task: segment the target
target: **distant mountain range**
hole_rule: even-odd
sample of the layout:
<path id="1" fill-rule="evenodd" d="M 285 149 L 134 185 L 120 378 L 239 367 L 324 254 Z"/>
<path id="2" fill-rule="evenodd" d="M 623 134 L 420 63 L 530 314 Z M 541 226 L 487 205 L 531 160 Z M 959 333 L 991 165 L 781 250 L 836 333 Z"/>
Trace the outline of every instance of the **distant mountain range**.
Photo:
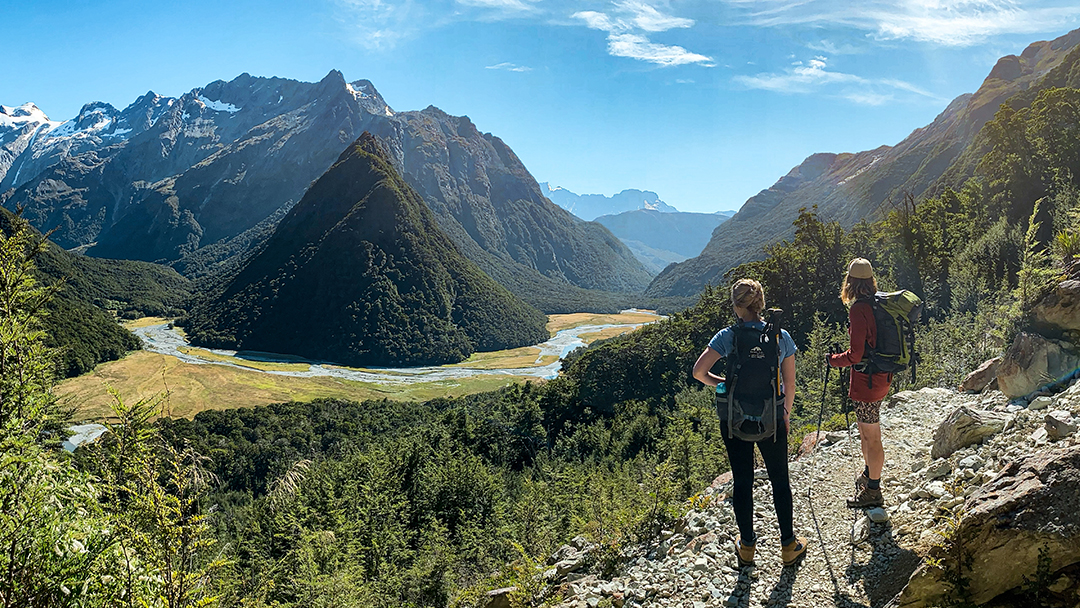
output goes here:
<path id="1" fill-rule="evenodd" d="M 594 220 L 605 226 L 626 245 L 652 274 L 656 275 L 671 263 L 680 262 L 698 255 L 709 241 L 714 229 L 735 214 L 734 210 L 715 213 L 666 212 L 650 209 L 639 209 L 612 215 L 601 215 Z"/>
<path id="2" fill-rule="evenodd" d="M 121 112 L 104 103 L 87 104 L 73 121 L 54 122 L 32 104 L 3 108 L 0 117 L 0 205 L 25 208 L 24 216 L 40 229 L 58 228 L 53 237 L 63 248 L 79 248 L 94 256 L 160 261 L 191 272 L 212 272 L 219 267 L 235 268 L 234 258 L 260 243 L 314 180 L 328 169 L 342 149 L 367 130 L 386 142 L 394 168 L 421 196 L 450 240 L 473 262 L 507 288 L 548 313 L 616 307 L 627 300 L 611 294 L 641 292 L 651 276 L 620 241 L 599 224 L 583 222 L 545 199 L 538 185 L 513 152 L 497 137 L 479 132 L 467 117 L 452 117 L 433 107 L 417 112 L 393 112 L 368 80 L 349 82 L 333 70 L 317 84 L 243 74 L 229 82 L 217 81 L 173 99 L 147 93 Z"/>
<path id="3" fill-rule="evenodd" d="M 476 350 L 490 351 L 538 343 L 547 339 L 546 317 L 509 293 L 464 257 L 439 227 L 432 212 L 394 170 L 388 153 L 370 133 L 364 133 L 304 195 L 254 257 L 225 286 L 222 292 L 195 308 L 184 325 L 193 343 L 219 347 L 287 353 L 353 365 L 425 365 L 460 361 Z"/>
<path id="4" fill-rule="evenodd" d="M 958 96 L 930 125 L 915 130 L 899 144 L 857 153 L 815 153 L 772 186 L 749 199 L 731 219 L 717 227 L 701 255 L 664 269 L 645 292 L 652 296 L 696 295 L 706 284 L 720 284 L 726 271 L 746 261 L 764 258 L 764 247 L 792 236 L 800 209 L 815 206 L 822 219 L 849 227 L 864 219 L 877 219 L 900 203 L 906 193 L 916 197 L 940 192 L 946 186 L 958 187 L 974 173 L 976 161 L 984 155 L 985 139 L 978 134 L 1004 101 L 1018 95 L 1016 103 L 1029 103 L 1039 89 L 1051 86 L 1076 86 L 1072 74 L 1080 68 L 1080 57 L 1075 47 L 1080 43 L 1080 29 L 1054 40 L 1033 43 L 1018 56 L 1001 57 L 976 93 Z"/>
<path id="5" fill-rule="evenodd" d="M 553 187 L 548 182 L 540 183 L 541 192 L 554 203 L 582 219 L 589 221 L 603 215 L 611 215 L 633 210 L 646 209 L 667 213 L 678 212 L 676 208 L 662 201 L 655 192 L 627 189 L 609 197 L 601 194 L 588 194 L 580 195 L 558 186 Z"/>

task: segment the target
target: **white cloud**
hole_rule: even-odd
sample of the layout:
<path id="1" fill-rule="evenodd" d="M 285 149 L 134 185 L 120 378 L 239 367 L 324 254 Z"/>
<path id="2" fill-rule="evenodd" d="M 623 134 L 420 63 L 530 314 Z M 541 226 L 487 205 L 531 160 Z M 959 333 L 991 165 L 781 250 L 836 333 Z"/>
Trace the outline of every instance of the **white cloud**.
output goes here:
<path id="1" fill-rule="evenodd" d="M 537 0 L 455 0 L 455 3 L 463 6 L 487 9 L 491 9 L 500 13 L 529 13 L 537 10 L 536 6 Z"/>
<path id="2" fill-rule="evenodd" d="M 581 11 L 571 15 L 571 18 L 583 20 L 588 28 L 608 32 L 626 31 L 626 23 L 611 18 L 606 14 L 594 11 Z"/>
<path id="3" fill-rule="evenodd" d="M 608 38 L 608 49 L 610 54 L 617 57 L 623 57 L 645 61 L 666 67 L 689 64 L 702 64 L 712 68 L 711 58 L 691 52 L 682 47 L 665 45 L 653 43 L 643 36 L 635 34 L 611 34 Z"/>
<path id="4" fill-rule="evenodd" d="M 806 44 L 808 49 L 824 53 L 830 56 L 854 54 L 858 54 L 864 51 L 848 43 L 839 44 L 839 45 L 828 40 L 822 40 L 819 42 Z"/>
<path id="5" fill-rule="evenodd" d="M 653 6 L 637 0 L 628 0 L 614 3 L 614 15 L 595 11 L 582 11 L 573 13 L 570 18 L 582 21 L 588 28 L 608 33 L 608 51 L 612 56 L 629 58 L 656 64 L 665 67 L 690 64 L 699 64 L 709 68 L 715 65 L 710 57 L 692 52 L 680 46 L 654 43 L 642 32 L 655 33 L 691 27 L 696 23 L 691 19 L 664 14 Z"/>
<path id="6" fill-rule="evenodd" d="M 663 14 L 654 7 L 639 1 L 616 2 L 617 7 L 633 15 L 631 19 L 633 25 L 642 30 L 649 32 L 661 32 L 678 28 L 688 28 L 694 25 L 694 20 Z"/>
<path id="7" fill-rule="evenodd" d="M 805 94 L 822 92 L 831 93 L 859 104 L 868 105 L 879 105 L 896 100 L 896 93 L 901 92 L 908 93 L 918 97 L 939 101 L 938 97 L 912 84 L 895 79 L 869 79 L 852 74 L 828 70 L 827 58 L 819 56 L 804 62 L 796 62 L 787 70 L 781 73 L 762 73 L 750 76 L 735 76 L 735 81 L 749 88 L 789 94 Z"/>
<path id="8" fill-rule="evenodd" d="M 969 46 L 980 43 L 995 35 L 1032 33 L 1059 30 L 1080 20 L 1080 6 L 1066 0 L 1037 0 L 1021 2 L 1014 0 L 861 0 L 855 3 L 844 0 L 805 0 L 801 2 L 786 2 L 782 0 L 723 0 L 729 5 L 744 12 L 746 22 L 755 26 L 774 27 L 795 25 L 848 27 L 863 31 L 872 39 L 883 41 L 905 39 L 945 46 Z M 845 47 L 829 48 L 832 43 L 824 42 L 810 47 L 832 54 L 848 51 Z"/>
<path id="9" fill-rule="evenodd" d="M 532 71 L 533 68 L 525 66 L 521 66 L 507 62 L 497 64 L 488 66 L 484 69 L 501 70 L 515 72 L 527 72 Z"/>

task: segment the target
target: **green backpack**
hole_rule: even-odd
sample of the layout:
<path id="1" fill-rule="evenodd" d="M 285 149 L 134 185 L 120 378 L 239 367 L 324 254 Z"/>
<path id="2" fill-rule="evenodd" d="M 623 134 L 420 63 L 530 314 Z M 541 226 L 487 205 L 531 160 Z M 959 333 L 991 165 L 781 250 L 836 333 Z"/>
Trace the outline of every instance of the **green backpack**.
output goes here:
<path id="1" fill-rule="evenodd" d="M 915 366 L 918 360 L 918 356 L 915 351 L 915 340 L 914 327 L 919 322 L 923 306 L 921 299 L 911 291 L 902 290 L 894 292 L 877 292 L 873 297 L 862 300 L 871 303 L 877 330 L 876 344 L 872 349 L 868 343 L 862 361 L 856 366 L 856 370 L 871 375 L 878 372 L 895 373 L 905 370 L 910 366 L 912 370 L 912 381 L 915 382 Z"/>

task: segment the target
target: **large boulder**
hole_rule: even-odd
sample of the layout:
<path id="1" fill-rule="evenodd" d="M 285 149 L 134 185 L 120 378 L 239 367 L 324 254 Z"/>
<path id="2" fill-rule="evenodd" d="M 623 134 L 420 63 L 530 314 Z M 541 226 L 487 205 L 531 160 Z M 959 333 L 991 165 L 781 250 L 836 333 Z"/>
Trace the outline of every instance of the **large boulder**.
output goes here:
<path id="1" fill-rule="evenodd" d="M 1019 397 L 1032 393 L 1048 383 L 1052 383 L 1073 373 L 1080 364 L 1080 356 L 1067 343 L 1045 338 L 1037 334 L 1021 332 L 1004 355 L 997 376 L 1000 390 L 1009 398 Z"/>
<path id="2" fill-rule="evenodd" d="M 983 363 L 980 367 L 968 374 L 958 388 L 958 392 L 964 392 L 977 393 L 981 392 L 996 379 L 1002 361 L 1002 357 L 996 357 Z"/>
<path id="3" fill-rule="evenodd" d="M 1045 548 L 1051 561 L 1051 569 L 1056 572 L 1080 561 L 1080 519 L 1077 515 L 1077 506 L 1080 502 L 1080 444 L 1068 448 L 1037 453 L 1011 463 L 995 478 L 980 488 L 967 499 L 957 533 L 972 562 L 962 573 L 968 580 L 973 602 L 981 605 L 1035 577 L 1040 550 Z M 900 597 L 899 606 L 907 608 L 942 605 L 948 593 L 948 585 L 942 580 L 942 571 L 924 564 L 912 576 Z M 952 566 L 944 552 L 933 557 L 943 558 Z"/>
<path id="4" fill-rule="evenodd" d="M 1071 279 L 1061 282 L 1053 292 L 1036 304 L 1032 311 L 1032 315 L 1036 328 L 1047 333 L 1058 333 L 1071 330 L 1080 330 L 1080 281 Z"/>
<path id="5" fill-rule="evenodd" d="M 935 433 L 933 446 L 931 452 L 931 457 L 935 459 L 946 458 L 958 450 L 981 442 L 984 438 L 999 432 L 1004 428 L 1010 416 L 1008 414 L 983 410 L 973 410 L 965 406 L 961 406 L 950 414 L 941 424 Z"/>

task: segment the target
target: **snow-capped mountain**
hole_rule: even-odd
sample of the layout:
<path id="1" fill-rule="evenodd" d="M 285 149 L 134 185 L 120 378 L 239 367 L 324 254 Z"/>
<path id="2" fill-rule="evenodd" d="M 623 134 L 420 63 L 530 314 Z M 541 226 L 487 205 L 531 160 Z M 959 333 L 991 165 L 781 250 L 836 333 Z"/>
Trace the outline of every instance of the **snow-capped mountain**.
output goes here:
<path id="1" fill-rule="evenodd" d="M 588 194 L 580 195 L 559 186 L 553 186 L 545 182 L 540 184 L 543 194 L 553 202 L 580 218 L 589 221 L 603 215 L 612 215 L 642 209 L 647 209 L 665 213 L 678 212 L 676 208 L 662 201 L 655 192 L 627 189 L 610 197 L 599 194 Z"/>
<path id="2" fill-rule="evenodd" d="M 148 93 L 121 112 L 105 103 L 88 104 L 76 119 L 57 124 L 36 107 L 6 108 L 0 142 L 6 154 L 0 179 L 0 206 L 24 209 L 24 216 L 40 229 L 58 228 L 52 238 L 64 248 L 82 248 L 92 256 L 173 262 L 199 255 L 196 266 L 206 269 L 256 242 L 245 231 L 256 230 L 265 235 L 270 217 L 280 217 L 361 133 L 368 131 L 384 142 L 403 178 L 423 196 L 457 246 L 495 279 L 520 292 L 563 294 L 569 286 L 616 291 L 636 291 L 648 284 L 648 273 L 619 241 L 600 225 L 582 222 L 545 200 L 536 182 L 510 148 L 497 137 L 480 132 L 467 117 L 450 116 L 432 106 L 420 111 L 394 112 L 367 80 L 348 81 L 335 69 L 317 83 L 242 75 L 228 82 L 216 81 L 173 99 Z"/>
<path id="3" fill-rule="evenodd" d="M 148 92 L 121 112 L 108 103 L 96 102 L 86 104 L 75 118 L 64 121 L 53 121 L 32 102 L 13 108 L 0 105 L 0 192 L 23 184 L 48 167 L 67 157 L 117 144 L 149 129 L 166 111 L 175 100 Z"/>

